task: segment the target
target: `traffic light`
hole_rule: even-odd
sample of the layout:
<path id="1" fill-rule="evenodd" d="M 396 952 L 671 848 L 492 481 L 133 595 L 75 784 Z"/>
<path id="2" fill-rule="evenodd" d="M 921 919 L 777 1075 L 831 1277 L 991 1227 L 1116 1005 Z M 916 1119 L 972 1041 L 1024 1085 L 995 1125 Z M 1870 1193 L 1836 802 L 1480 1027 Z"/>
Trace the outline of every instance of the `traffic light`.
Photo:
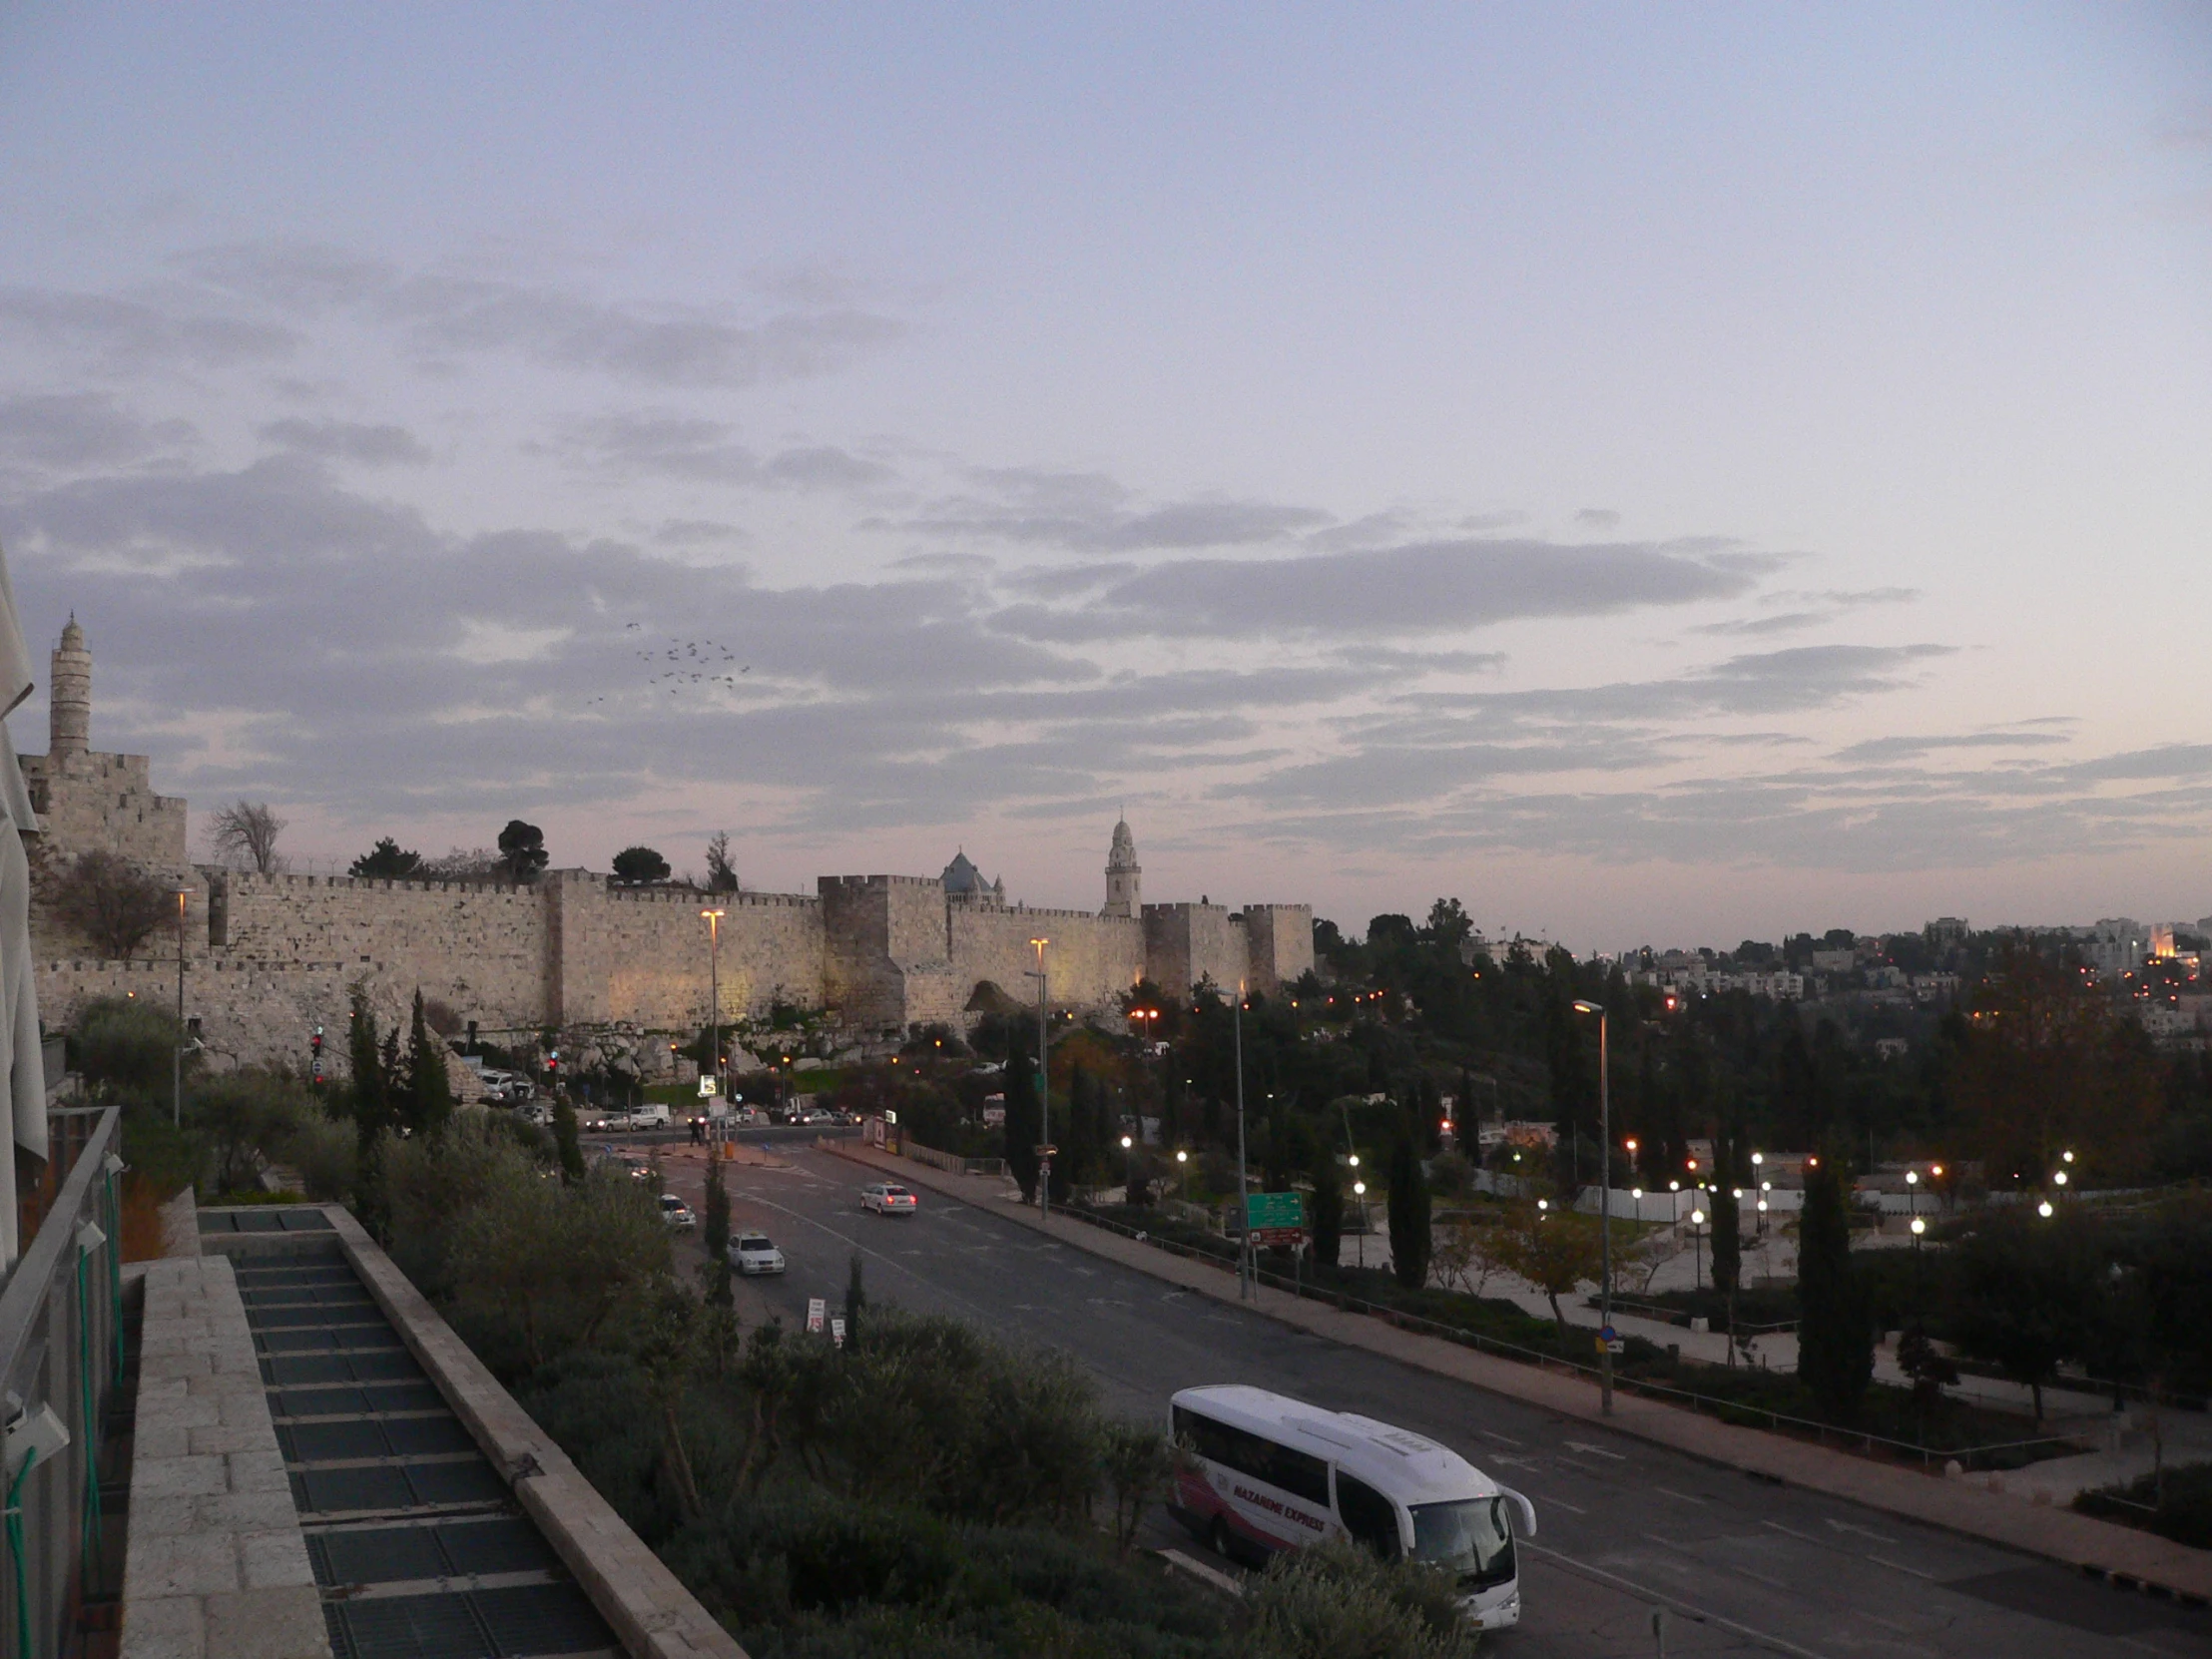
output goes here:
<path id="1" fill-rule="evenodd" d="M 316 1024 L 313 1028 L 310 1041 L 311 1057 L 310 1077 L 313 1084 L 318 1085 L 323 1081 L 322 1056 L 324 1033 L 322 1025 Z"/>

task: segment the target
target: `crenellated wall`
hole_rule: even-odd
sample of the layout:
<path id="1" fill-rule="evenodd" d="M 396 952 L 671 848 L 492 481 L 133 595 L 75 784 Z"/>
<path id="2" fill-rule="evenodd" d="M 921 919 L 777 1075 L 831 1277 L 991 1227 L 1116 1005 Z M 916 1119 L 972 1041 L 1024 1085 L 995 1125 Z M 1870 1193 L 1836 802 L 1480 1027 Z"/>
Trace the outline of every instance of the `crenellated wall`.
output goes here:
<path id="1" fill-rule="evenodd" d="M 1044 960 L 1049 998 L 1053 1005 L 1087 1009 L 1106 1006 L 1143 976 L 1145 964 L 1144 925 L 1135 919 L 1072 910 L 951 906 L 946 916 L 950 957 L 957 966 L 963 1008 L 979 982 L 988 980 L 1017 1001 L 1028 1002 L 1035 994 L 1034 982 L 1024 977 L 1036 967 L 1037 954 L 1029 940 L 1045 937 Z"/>

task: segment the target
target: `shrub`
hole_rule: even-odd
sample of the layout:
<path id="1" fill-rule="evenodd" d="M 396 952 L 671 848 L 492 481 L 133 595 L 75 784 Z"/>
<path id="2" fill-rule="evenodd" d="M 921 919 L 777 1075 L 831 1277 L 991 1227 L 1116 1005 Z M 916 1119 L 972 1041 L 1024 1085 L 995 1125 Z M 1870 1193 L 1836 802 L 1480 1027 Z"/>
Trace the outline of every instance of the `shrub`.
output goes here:
<path id="1" fill-rule="evenodd" d="M 1272 1659 L 1451 1659 L 1475 1653 L 1477 1634 L 1462 1627 L 1453 1579 L 1441 1570 L 1406 1561 L 1384 1562 L 1358 1546 L 1336 1541 L 1277 1558 L 1264 1574 L 1249 1582 L 1246 1596 L 1254 1648 Z"/>
<path id="2" fill-rule="evenodd" d="M 260 1169 L 288 1145 L 309 1107 L 298 1084 L 264 1070 L 241 1070 L 213 1078 L 197 1087 L 187 1108 L 187 1120 L 201 1137 L 209 1158 L 206 1173 L 216 1192 L 232 1192 L 258 1185 Z"/>

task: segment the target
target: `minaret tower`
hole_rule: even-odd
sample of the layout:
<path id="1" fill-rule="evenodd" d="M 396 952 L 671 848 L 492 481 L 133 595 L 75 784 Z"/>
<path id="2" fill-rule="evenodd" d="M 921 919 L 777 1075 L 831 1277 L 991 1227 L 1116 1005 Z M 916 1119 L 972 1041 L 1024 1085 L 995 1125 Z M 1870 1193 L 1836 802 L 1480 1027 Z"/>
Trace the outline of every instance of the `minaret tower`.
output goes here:
<path id="1" fill-rule="evenodd" d="M 88 752 L 92 661 L 81 630 L 72 613 L 50 662 L 50 753 L 54 757 Z"/>
<path id="2" fill-rule="evenodd" d="M 1141 915 L 1140 868 L 1138 863 L 1131 831 L 1124 817 L 1114 828 L 1109 858 L 1106 866 L 1107 898 L 1102 914 L 1109 917 L 1135 918 Z"/>

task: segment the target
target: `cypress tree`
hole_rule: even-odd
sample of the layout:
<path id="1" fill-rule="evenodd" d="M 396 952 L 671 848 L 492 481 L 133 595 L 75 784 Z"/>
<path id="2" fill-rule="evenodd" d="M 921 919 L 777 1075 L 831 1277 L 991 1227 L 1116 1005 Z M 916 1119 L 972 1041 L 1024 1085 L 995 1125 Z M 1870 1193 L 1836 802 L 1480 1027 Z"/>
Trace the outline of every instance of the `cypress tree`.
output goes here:
<path id="1" fill-rule="evenodd" d="M 1731 1341 L 1729 1363 L 1734 1364 L 1736 1346 L 1734 1339 L 1734 1306 L 1741 1279 L 1740 1207 L 1734 1193 L 1741 1176 L 1739 1165 L 1741 1158 L 1740 1136 L 1725 1126 L 1715 1137 L 1714 1185 L 1710 1196 L 1712 1276 L 1714 1287 L 1724 1298 Z"/>
<path id="2" fill-rule="evenodd" d="M 1866 1290 L 1852 1262 L 1842 1176 L 1835 1158 L 1825 1157 L 1807 1173 L 1805 1206 L 1800 1226 L 1799 1275 L 1800 1328 L 1799 1375 L 1829 1419 L 1846 1422 L 1856 1419 L 1873 1372 L 1872 1314 Z"/>
<path id="3" fill-rule="evenodd" d="M 843 1312 L 845 1328 L 845 1345 L 848 1350 L 858 1347 L 861 1314 L 867 1305 L 862 1278 L 862 1259 L 856 1250 L 848 1257 L 848 1279 L 844 1297 Z"/>
<path id="4" fill-rule="evenodd" d="M 1394 1277 L 1401 1286 L 1415 1291 L 1426 1284 L 1431 1247 L 1430 1204 L 1422 1166 L 1413 1134 L 1402 1130 L 1391 1153 L 1388 1181 L 1387 1221 Z"/>
<path id="5" fill-rule="evenodd" d="M 348 1036 L 349 1069 L 357 1140 L 355 1207 L 360 1220 L 370 1232 L 381 1232 L 383 1200 L 380 1178 L 380 1139 L 390 1123 L 385 1074 L 381 1060 L 374 1016 L 363 988 L 356 987 L 351 994 Z"/>
<path id="6" fill-rule="evenodd" d="M 1025 1204 L 1035 1202 L 1040 1163 L 1034 1149 L 1041 1139 L 1035 1083 L 1034 1061 L 1018 1039 L 1010 1041 L 1005 1073 L 1005 1117 L 1003 1129 L 1006 1163 L 1019 1187 Z"/>
<path id="7" fill-rule="evenodd" d="M 580 1145 L 578 1116 L 572 1100 L 564 1092 L 556 1096 L 553 1111 L 553 1130 L 564 1183 L 571 1186 L 583 1184 L 587 1171 Z"/>
<path id="8" fill-rule="evenodd" d="M 427 1027 L 422 993 L 418 987 L 414 997 L 406 1065 L 406 1085 L 407 1121 L 417 1135 L 435 1135 L 441 1131 L 450 1117 L 453 1103 L 443 1040 Z"/>
<path id="9" fill-rule="evenodd" d="M 708 1300 L 725 1309 L 734 1306 L 731 1269 L 728 1254 L 731 1232 L 731 1208 L 722 1159 L 711 1155 L 709 1159 L 704 1206 L 703 1239 L 708 1255 Z"/>
<path id="10" fill-rule="evenodd" d="M 1332 1155 L 1325 1151 L 1315 1161 L 1312 1172 L 1313 1187 L 1311 1218 L 1314 1260 L 1333 1269 L 1339 1264 L 1345 1211 L 1344 1187 Z"/>

